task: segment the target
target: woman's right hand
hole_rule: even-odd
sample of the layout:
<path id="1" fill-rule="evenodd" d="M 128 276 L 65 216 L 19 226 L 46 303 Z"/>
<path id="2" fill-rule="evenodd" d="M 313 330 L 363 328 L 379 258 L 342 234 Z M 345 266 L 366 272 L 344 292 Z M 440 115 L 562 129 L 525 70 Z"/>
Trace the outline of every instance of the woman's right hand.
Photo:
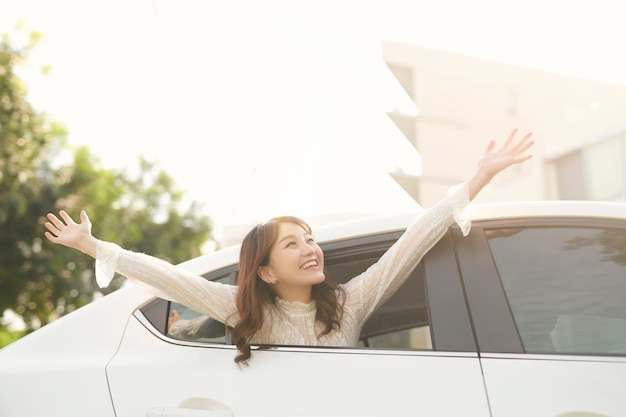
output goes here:
<path id="1" fill-rule="evenodd" d="M 47 216 L 48 222 L 44 223 L 47 230 L 45 233 L 46 238 L 55 244 L 59 244 L 79 250 L 95 258 L 96 254 L 97 240 L 92 236 L 91 231 L 92 225 L 84 209 L 80 213 L 80 222 L 76 223 L 64 210 L 61 210 L 58 217 L 50 212 Z"/>

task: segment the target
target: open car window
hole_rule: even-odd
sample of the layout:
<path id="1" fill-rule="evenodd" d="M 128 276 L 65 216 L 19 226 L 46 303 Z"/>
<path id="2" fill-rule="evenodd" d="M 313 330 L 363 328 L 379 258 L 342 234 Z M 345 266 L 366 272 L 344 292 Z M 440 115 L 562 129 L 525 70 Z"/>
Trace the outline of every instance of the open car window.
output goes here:
<path id="1" fill-rule="evenodd" d="M 424 269 L 421 263 L 397 292 L 373 314 L 363 327 L 359 347 L 413 349 L 432 349 L 429 319 L 424 283 Z M 145 316 L 164 334 L 175 339 L 215 343 L 231 343 L 228 330 L 223 324 L 190 309 L 180 304 L 163 300 L 157 300 L 142 309 Z M 399 232 L 352 239 L 323 245 L 327 275 L 339 283 L 344 283 L 364 271 L 379 259 L 382 254 L 401 236 Z M 216 271 L 205 277 L 225 283 L 234 283 L 236 271 L 232 267 L 223 271 Z"/>

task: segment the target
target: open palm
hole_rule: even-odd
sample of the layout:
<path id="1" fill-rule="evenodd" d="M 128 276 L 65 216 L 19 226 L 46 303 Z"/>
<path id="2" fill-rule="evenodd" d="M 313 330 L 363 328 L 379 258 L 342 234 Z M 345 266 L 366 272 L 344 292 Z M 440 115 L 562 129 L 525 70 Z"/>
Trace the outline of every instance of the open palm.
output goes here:
<path id="1" fill-rule="evenodd" d="M 515 137 L 517 134 L 517 129 L 513 129 L 505 142 L 499 149 L 495 149 L 496 145 L 496 141 L 491 141 L 479 161 L 479 165 L 484 173 L 492 177 L 512 165 L 524 162 L 533 156 L 526 153 L 534 143 L 530 139 L 533 134 L 531 133 L 526 134 L 521 140 L 515 142 Z"/>
<path id="2" fill-rule="evenodd" d="M 91 237 L 91 223 L 85 211 L 81 211 L 80 216 L 80 223 L 76 223 L 63 209 L 59 213 L 60 218 L 50 212 L 46 217 L 50 220 L 44 224 L 48 231 L 44 234 L 51 242 L 74 248 L 79 248 L 79 244 L 86 238 Z"/>

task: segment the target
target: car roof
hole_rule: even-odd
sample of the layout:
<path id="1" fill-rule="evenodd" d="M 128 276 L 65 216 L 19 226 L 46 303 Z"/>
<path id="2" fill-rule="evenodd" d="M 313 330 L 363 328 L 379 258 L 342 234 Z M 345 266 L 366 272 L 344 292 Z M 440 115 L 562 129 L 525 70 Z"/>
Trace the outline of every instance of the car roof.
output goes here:
<path id="1" fill-rule="evenodd" d="M 524 201 L 489 203 L 475 203 L 469 206 L 472 223 L 510 219 L 555 218 L 588 218 L 626 220 L 626 202 L 586 201 L 541 200 L 543 201 Z M 417 218 L 421 210 L 366 217 L 313 227 L 316 241 L 321 244 L 351 238 L 363 237 L 376 234 L 403 231 Z M 240 245 L 234 245 L 181 263 L 180 266 L 196 273 L 202 273 L 236 264 L 238 260 Z"/>

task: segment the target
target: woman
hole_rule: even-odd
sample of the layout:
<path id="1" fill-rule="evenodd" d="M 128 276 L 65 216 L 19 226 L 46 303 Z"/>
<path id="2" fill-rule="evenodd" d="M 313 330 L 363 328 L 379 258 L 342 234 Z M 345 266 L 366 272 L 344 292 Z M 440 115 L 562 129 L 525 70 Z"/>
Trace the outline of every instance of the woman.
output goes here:
<path id="1" fill-rule="evenodd" d="M 455 220 L 467 235 L 471 224 L 463 213 L 471 200 L 500 172 L 510 166 L 525 161 L 532 156 L 526 153 L 533 144 L 530 132 L 517 142 L 515 128 L 499 150 L 492 140 L 479 162 L 477 171 L 469 180 L 451 189 L 448 196 L 430 209 L 423 211 L 401 237 L 378 261 L 362 274 L 339 286 L 324 277 L 324 255 L 314 240 L 311 228 L 301 219 L 294 217 L 279 217 L 257 226 L 242 241 L 239 264 L 239 273 L 236 286 L 211 282 L 154 257 L 124 250 L 112 243 L 97 240 L 91 233 L 91 222 L 83 210 L 78 224 L 64 211 L 60 211 L 60 218 L 49 213 L 45 236 L 52 242 L 80 250 L 96 259 L 96 278 L 100 286 L 106 286 L 116 271 L 158 297 L 179 302 L 233 328 L 233 339 L 238 349 L 235 362 L 246 365 L 251 356 L 250 344 L 272 344 L 332 346 L 353 346 L 357 344 L 361 328 L 369 316 L 399 288 L 424 255 L 441 237 Z"/>

